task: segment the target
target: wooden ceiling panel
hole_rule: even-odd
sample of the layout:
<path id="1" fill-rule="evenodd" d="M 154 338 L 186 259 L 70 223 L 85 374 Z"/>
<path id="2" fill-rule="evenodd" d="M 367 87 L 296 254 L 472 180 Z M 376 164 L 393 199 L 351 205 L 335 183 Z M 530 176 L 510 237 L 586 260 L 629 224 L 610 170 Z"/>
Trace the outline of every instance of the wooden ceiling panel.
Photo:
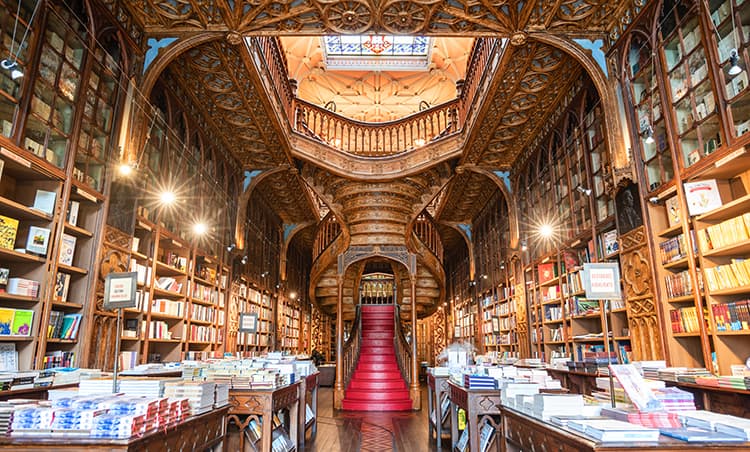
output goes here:
<path id="1" fill-rule="evenodd" d="M 438 213 L 437 221 L 451 223 L 471 223 L 484 206 L 487 201 L 491 199 L 494 193 L 498 190 L 497 186 L 493 183 L 485 175 L 467 171 L 456 176 L 447 188 L 448 192 L 442 207 Z"/>
<path id="2" fill-rule="evenodd" d="M 269 175 L 254 189 L 259 192 L 269 206 L 273 206 L 275 211 L 285 224 L 299 224 L 318 220 L 309 198 L 307 190 L 303 186 L 298 174 L 294 171 L 280 171 Z"/>

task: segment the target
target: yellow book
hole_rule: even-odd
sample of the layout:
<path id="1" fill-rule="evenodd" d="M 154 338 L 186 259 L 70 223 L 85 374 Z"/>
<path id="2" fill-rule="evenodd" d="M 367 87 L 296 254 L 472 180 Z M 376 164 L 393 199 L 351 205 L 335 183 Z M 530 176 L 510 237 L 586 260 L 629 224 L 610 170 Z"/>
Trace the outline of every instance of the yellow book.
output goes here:
<path id="1" fill-rule="evenodd" d="M 0 248 L 13 250 L 15 246 L 15 241 L 19 224 L 18 220 L 8 217 L 0 215 Z"/>

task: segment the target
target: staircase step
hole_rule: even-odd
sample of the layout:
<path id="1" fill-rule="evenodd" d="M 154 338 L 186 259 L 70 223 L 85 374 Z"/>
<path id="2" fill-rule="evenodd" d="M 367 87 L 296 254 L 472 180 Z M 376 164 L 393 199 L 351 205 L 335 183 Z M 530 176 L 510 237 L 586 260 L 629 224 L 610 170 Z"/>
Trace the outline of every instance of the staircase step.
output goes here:
<path id="1" fill-rule="evenodd" d="M 349 385 L 349 389 L 370 390 L 408 390 L 407 385 L 403 379 L 395 380 L 383 380 L 353 379 Z"/>
<path id="2" fill-rule="evenodd" d="M 368 339 L 365 343 L 364 339 L 362 343 L 368 345 L 366 346 L 374 347 L 378 347 L 380 348 L 385 347 L 389 347 L 392 351 L 393 349 L 393 340 L 392 338 L 390 339 Z"/>
<path id="3" fill-rule="evenodd" d="M 357 411 L 406 411 L 412 409 L 412 405 L 411 400 L 382 402 L 362 401 L 353 401 L 344 399 L 342 402 L 342 407 L 344 410 Z"/>
<path id="4" fill-rule="evenodd" d="M 363 341 L 376 340 L 393 340 L 394 336 L 393 334 L 384 333 L 366 332 L 368 333 L 363 332 L 361 337 Z"/>
<path id="5" fill-rule="evenodd" d="M 367 354 L 361 353 L 359 359 L 359 363 L 398 363 L 393 352 L 389 354 Z"/>
<path id="6" fill-rule="evenodd" d="M 395 306 L 391 305 L 362 305 L 361 308 L 363 312 L 393 312 Z"/>
<path id="7" fill-rule="evenodd" d="M 388 401 L 409 399 L 409 391 L 405 389 L 393 390 L 363 390 L 351 389 L 346 391 L 345 396 L 345 400 L 365 400 L 378 402 L 381 401 Z"/>
<path id="8" fill-rule="evenodd" d="M 396 362 L 388 363 L 384 363 L 362 362 L 360 361 L 356 367 L 356 371 L 363 372 L 395 372 L 399 371 L 398 366 Z"/>
<path id="9" fill-rule="evenodd" d="M 352 376 L 352 379 L 381 380 L 397 380 L 402 379 L 401 373 L 398 371 L 379 371 L 375 372 L 369 371 L 363 371 L 355 370 Z"/>

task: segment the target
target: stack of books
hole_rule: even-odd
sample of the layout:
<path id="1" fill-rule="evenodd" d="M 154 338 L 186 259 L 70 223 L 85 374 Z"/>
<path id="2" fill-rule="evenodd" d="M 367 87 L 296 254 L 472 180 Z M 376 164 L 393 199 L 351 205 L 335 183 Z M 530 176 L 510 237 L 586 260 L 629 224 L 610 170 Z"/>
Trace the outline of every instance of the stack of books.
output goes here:
<path id="1" fill-rule="evenodd" d="M 0 406 L 0 437 L 8 436 L 11 426 L 13 417 L 14 407 L 12 406 Z"/>
<path id="2" fill-rule="evenodd" d="M 143 378 L 133 377 L 128 377 L 120 379 L 119 383 L 119 391 L 130 396 L 157 398 L 165 396 L 165 386 L 167 382 L 174 381 L 182 381 L 178 378 L 174 379 L 166 379 L 142 377 Z"/>
<path id="3" fill-rule="evenodd" d="M 213 406 L 216 408 L 224 406 L 229 403 L 228 399 L 229 395 L 229 384 L 218 384 L 218 382 L 215 386 L 214 398 L 214 402 Z"/>
<path id="4" fill-rule="evenodd" d="M 11 424 L 11 431 L 13 436 L 17 436 L 51 430 L 51 426 L 54 418 L 54 409 L 49 407 L 32 406 L 34 407 L 28 407 L 16 409 L 13 413 L 13 418 Z"/>
<path id="5" fill-rule="evenodd" d="M 659 411 L 644 412 L 636 409 L 628 409 L 604 407 L 601 411 L 602 416 L 608 417 L 613 419 L 653 428 L 674 428 L 682 426 L 682 422 L 677 413 L 668 412 L 663 410 Z"/>
<path id="6" fill-rule="evenodd" d="M 145 433 L 145 415 L 129 415 L 125 416 L 117 414 L 112 414 L 108 413 L 97 417 L 94 422 L 91 432 L 91 437 L 100 438 L 125 439 Z"/>
<path id="7" fill-rule="evenodd" d="M 491 377 L 484 375 L 475 375 L 465 374 L 463 384 L 464 387 L 470 389 L 497 389 L 497 380 Z"/>
<path id="8" fill-rule="evenodd" d="M 617 420 L 603 419 L 594 419 L 590 420 L 570 420 L 567 427 L 592 437 L 601 442 L 657 442 L 660 434 L 659 429 L 648 428 L 630 423 Z"/>
<path id="9" fill-rule="evenodd" d="M 665 411 L 676 412 L 695 410 L 694 394 L 675 387 L 669 387 L 656 390 L 653 391 L 656 398 L 658 400 Z"/>
<path id="10" fill-rule="evenodd" d="M 551 416 L 566 415 L 575 415 L 582 414 L 584 407 L 584 403 L 583 396 L 579 394 L 533 394 L 533 416 L 545 420 L 549 420 Z"/>
<path id="11" fill-rule="evenodd" d="M 199 381 L 189 382 L 169 382 L 165 384 L 164 396 L 171 398 L 184 398 L 188 399 L 192 414 L 200 414 L 209 411 L 213 408 L 215 399 L 216 383 L 208 381 L 198 382 Z"/>
<path id="12" fill-rule="evenodd" d="M 81 379 L 79 386 L 79 394 L 83 395 L 108 394 L 113 394 L 113 379 L 109 377 L 97 377 L 99 378 Z M 118 387 L 116 392 L 119 392 L 119 385 L 123 382 L 118 379 Z"/>
<path id="13" fill-rule="evenodd" d="M 741 438 L 746 441 L 750 441 L 750 419 L 749 419 L 707 411 L 700 410 L 680 414 L 680 418 L 686 426 L 724 433 L 731 436 L 736 436 Z"/>

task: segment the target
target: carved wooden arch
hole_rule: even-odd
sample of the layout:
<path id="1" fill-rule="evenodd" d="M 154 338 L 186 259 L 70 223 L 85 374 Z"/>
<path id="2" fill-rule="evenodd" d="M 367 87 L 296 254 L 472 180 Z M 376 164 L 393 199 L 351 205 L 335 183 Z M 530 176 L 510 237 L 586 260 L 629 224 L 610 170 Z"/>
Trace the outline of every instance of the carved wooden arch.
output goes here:
<path id="1" fill-rule="evenodd" d="M 475 271 L 475 260 L 474 256 L 472 243 L 472 239 L 466 235 L 465 231 L 459 226 L 459 223 L 443 221 L 439 222 L 439 223 L 452 228 L 453 229 L 458 232 L 460 236 L 464 239 L 468 251 L 469 263 L 469 278 L 474 281 Z"/>
<path id="2" fill-rule="evenodd" d="M 278 167 L 263 171 L 255 176 L 253 178 L 248 186 L 239 196 L 237 202 L 237 215 L 235 227 L 235 245 L 238 250 L 244 250 L 245 219 L 247 214 L 247 207 L 251 196 L 254 190 L 263 180 L 269 176 L 280 172 L 289 170 L 289 166 L 280 166 Z"/>
<path id="3" fill-rule="evenodd" d="M 487 168 L 479 166 L 467 165 L 462 168 L 469 171 L 484 175 L 494 183 L 503 195 L 508 206 L 510 235 L 510 239 L 509 248 L 514 249 L 518 248 L 518 244 L 520 239 L 520 228 L 518 218 L 517 199 L 503 179 L 500 178 L 498 174 Z"/>
<path id="4" fill-rule="evenodd" d="M 289 245 L 297 233 L 309 227 L 316 225 L 318 223 L 311 221 L 295 225 L 288 234 L 284 234 L 282 238 L 282 246 L 280 251 L 279 272 L 280 278 L 282 281 L 286 281 L 286 275 L 287 253 Z"/>
<path id="5" fill-rule="evenodd" d="M 367 245 L 363 246 L 351 246 L 343 253 L 339 254 L 337 272 L 340 275 L 344 275 L 350 266 L 358 262 L 378 257 L 402 264 L 407 270 L 412 278 L 416 275 L 416 255 L 409 252 L 405 246 L 375 245 Z"/>
<path id="6" fill-rule="evenodd" d="M 623 132 L 616 91 L 617 87 L 617 80 L 609 80 L 591 54 L 581 46 L 568 38 L 558 35 L 547 33 L 534 33 L 529 35 L 530 38 L 558 48 L 573 57 L 583 68 L 590 77 L 601 100 L 604 125 L 608 133 L 607 146 L 613 161 L 613 167 L 622 168 L 630 165 L 630 159 L 624 141 Z M 605 40 L 604 35 L 600 39 Z"/>

